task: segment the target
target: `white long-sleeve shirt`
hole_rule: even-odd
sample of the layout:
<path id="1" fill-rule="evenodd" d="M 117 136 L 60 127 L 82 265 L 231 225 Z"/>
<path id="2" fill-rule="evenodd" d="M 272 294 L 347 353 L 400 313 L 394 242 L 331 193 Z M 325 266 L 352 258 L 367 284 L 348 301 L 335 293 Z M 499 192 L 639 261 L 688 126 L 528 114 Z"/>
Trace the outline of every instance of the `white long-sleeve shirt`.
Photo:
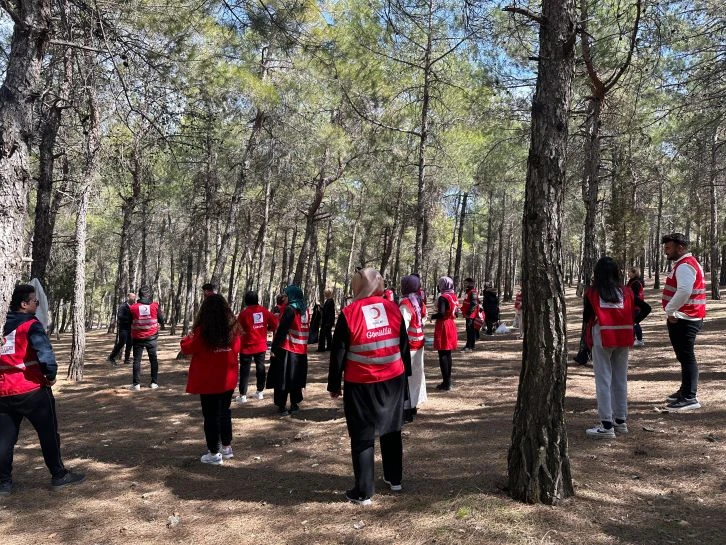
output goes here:
<path id="1" fill-rule="evenodd" d="M 679 319 L 698 321 L 700 318 L 691 317 L 677 310 L 685 304 L 690 298 L 696 278 L 696 270 L 689 264 L 682 264 L 676 267 L 681 260 L 692 255 L 691 253 L 686 253 L 673 263 L 675 270 L 677 289 L 664 309 L 667 317 L 672 316 Z"/>

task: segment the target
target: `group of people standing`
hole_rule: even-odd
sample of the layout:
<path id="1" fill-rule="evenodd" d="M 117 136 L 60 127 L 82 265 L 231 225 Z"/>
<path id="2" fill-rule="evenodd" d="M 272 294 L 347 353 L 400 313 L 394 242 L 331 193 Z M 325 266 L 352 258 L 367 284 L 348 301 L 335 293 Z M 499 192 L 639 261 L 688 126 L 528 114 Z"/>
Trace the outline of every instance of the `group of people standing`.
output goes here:
<path id="1" fill-rule="evenodd" d="M 585 293 L 583 319 L 586 342 L 592 354 L 598 413 L 601 424 L 586 430 L 587 436 L 594 438 L 616 438 L 616 433 L 623 434 L 628 432 L 627 377 L 629 350 L 632 346 L 643 346 L 642 330 L 639 324 L 651 311 L 651 307 L 643 299 L 643 285 L 636 267 L 629 270 L 629 283 L 624 287 L 618 265 L 611 257 L 604 256 L 596 263 L 592 283 Z M 687 412 L 702 408 L 697 396 L 698 367 L 694 351 L 695 340 L 702 327 L 706 312 L 706 290 L 703 270 L 694 256 L 688 251 L 689 239 L 681 233 L 672 233 L 661 238 L 665 255 L 672 263 L 663 288 L 661 303 L 665 313 L 669 339 L 681 368 L 681 383 L 678 390 L 666 398 L 665 410 L 672 412 Z"/>

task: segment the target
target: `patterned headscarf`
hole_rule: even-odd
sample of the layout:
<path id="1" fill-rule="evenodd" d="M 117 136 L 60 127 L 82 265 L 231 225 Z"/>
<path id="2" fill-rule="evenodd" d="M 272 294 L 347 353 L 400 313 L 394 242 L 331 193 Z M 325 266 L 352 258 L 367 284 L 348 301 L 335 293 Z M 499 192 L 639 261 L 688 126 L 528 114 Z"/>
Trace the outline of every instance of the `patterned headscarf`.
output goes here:
<path id="1" fill-rule="evenodd" d="M 288 300 L 288 305 L 296 309 L 299 313 L 303 313 L 307 307 L 307 303 L 305 299 L 304 295 L 300 287 L 296 285 L 289 285 L 283 290 L 287 296 Z"/>
<path id="2" fill-rule="evenodd" d="M 353 294 L 353 301 L 376 295 L 382 295 L 384 291 L 384 280 L 378 271 L 372 268 L 365 268 L 355 272 L 351 281 L 351 287 Z"/>
<path id="3" fill-rule="evenodd" d="M 413 275 L 407 275 L 402 278 L 401 285 L 402 295 L 408 298 L 414 309 L 419 321 L 421 320 L 421 303 L 419 291 L 420 289 L 420 277 Z"/>
<path id="4" fill-rule="evenodd" d="M 438 281 L 438 288 L 441 294 L 450 293 L 454 294 L 454 283 L 452 279 L 447 276 L 443 276 Z"/>

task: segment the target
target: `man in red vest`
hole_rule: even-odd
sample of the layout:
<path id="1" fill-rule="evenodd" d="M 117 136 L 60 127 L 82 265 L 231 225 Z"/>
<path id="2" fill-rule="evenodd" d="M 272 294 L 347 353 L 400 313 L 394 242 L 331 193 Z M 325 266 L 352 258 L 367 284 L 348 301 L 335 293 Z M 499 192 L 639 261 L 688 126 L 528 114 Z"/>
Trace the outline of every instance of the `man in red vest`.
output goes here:
<path id="1" fill-rule="evenodd" d="M 55 402 L 51 388 L 56 382 L 57 365 L 51 345 L 42 325 L 34 316 L 38 305 L 33 286 L 24 284 L 15 286 L 0 344 L 0 496 L 8 496 L 13 489 L 12 474 L 13 452 L 23 418 L 27 418 L 36 430 L 45 462 L 52 476 L 51 485 L 55 490 L 85 479 L 85 474 L 71 472 L 64 467 L 61 457 Z"/>
<path id="2" fill-rule="evenodd" d="M 140 375 L 141 359 L 145 348 L 149 358 L 151 370 L 151 378 L 150 389 L 158 389 L 158 369 L 157 346 L 158 333 L 160 326 L 164 324 L 165 318 L 157 302 L 152 301 L 150 288 L 145 286 L 138 290 L 138 301 L 130 307 L 131 319 L 131 334 L 133 341 L 133 384 L 128 388 L 134 391 L 140 390 Z"/>
<path id="3" fill-rule="evenodd" d="M 662 305 L 666 314 L 669 337 L 676 356 L 681 366 L 681 387 L 667 399 L 667 407 L 669 411 L 684 412 L 701 408 L 697 398 L 698 368 L 694 352 L 695 339 L 702 326 L 706 311 L 706 291 L 703 271 L 700 264 L 688 250 L 689 240 L 681 233 L 674 233 L 661 237 L 665 255 L 673 262 L 673 267 L 666 280 L 662 295 Z"/>

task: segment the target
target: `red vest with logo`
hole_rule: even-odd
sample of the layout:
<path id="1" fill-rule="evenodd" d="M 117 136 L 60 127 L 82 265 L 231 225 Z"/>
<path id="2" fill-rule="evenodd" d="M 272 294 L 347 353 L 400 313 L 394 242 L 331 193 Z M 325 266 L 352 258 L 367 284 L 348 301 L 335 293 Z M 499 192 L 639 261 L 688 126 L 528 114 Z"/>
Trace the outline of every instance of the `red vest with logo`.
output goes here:
<path id="1" fill-rule="evenodd" d="M 448 310 L 445 316 L 439 317 L 436 321 L 434 332 L 434 350 L 455 350 L 458 345 L 458 334 L 455 322 L 455 318 L 458 307 L 458 301 L 456 297 L 453 293 L 446 293 L 439 296 L 446 298 L 448 302 Z"/>
<path id="2" fill-rule="evenodd" d="M 687 256 L 677 262 L 666 279 L 665 285 L 662 294 L 662 305 L 664 309 L 677 290 L 676 269 L 683 264 L 688 264 L 694 268 L 696 272 L 696 278 L 689 298 L 684 305 L 679 308 L 678 311 L 692 318 L 704 318 L 706 315 L 706 292 L 703 271 L 697 260 L 692 256 Z"/>
<path id="3" fill-rule="evenodd" d="M 278 321 L 276 317 L 265 308 L 260 305 L 252 305 L 247 307 L 239 313 L 237 320 L 241 326 L 243 331 L 240 353 L 246 355 L 257 354 L 267 351 L 267 330 L 273 330 L 277 327 Z"/>
<path id="4" fill-rule="evenodd" d="M 291 324 L 286 337 L 280 347 L 289 352 L 299 354 L 306 354 L 310 325 L 310 316 L 308 308 L 302 316 L 297 310 L 293 309 L 294 315 L 293 323 Z"/>
<path id="5" fill-rule="evenodd" d="M 23 323 L 17 328 L 4 337 L 0 346 L 0 396 L 6 396 L 24 394 L 38 389 L 48 383 L 40 368 L 35 351 L 30 344 L 28 334 L 30 328 L 38 319 L 30 319 Z"/>
<path id="6" fill-rule="evenodd" d="M 470 288 L 466 293 L 464 300 L 461 306 L 461 311 L 464 317 L 472 319 L 476 317 L 478 309 L 478 304 L 476 304 L 478 301 L 478 291 L 474 288 Z M 472 299 L 476 302 L 472 305 Z"/>
<path id="7" fill-rule="evenodd" d="M 634 292 L 628 287 L 624 287 L 622 301 L 615 303 L 606 302 L 601 299 L 596 289 L 588 287 L 587 296 L 596 316 L 596 324 L 600 326 L 600 331 L 602 346 L 606 348 L 625 347 L 631 347 L 634 342 L 633 328 L 634 324 Z"/>
<path id="8" fill-rule="evenodd" d="M 132 339 L 143 339 L 151 337 L 157 334 L 159 330 L 158 315 L 158 302 L 153 302 L 146 304 L 138 302 L 130 306 L 130 312 L 132 317 L 131 332 Z"/>
<path id="9" fill-rule="evenodd" d="M 372 296 L 353 302 L 342 310 L 350 331 L 350 345 L 347 351 L 344 372 L 345 382 L 362 383 L 372 383 L 386 381 L 404 373 L 404 366 L 400 351 L 400 333 L 402 318 L 399 308 L 394 303 L 376 296 Z"/>
<path id="10" fill-rule="evenodd" d="M 420 320 L 416 314 L 414 307 L 410 300 L 406 297 L 401 300 L 401 306 L 406 306 L 411 314 L 411 319 L 407 331 L 409 341 L 410 351 L 414 352 L 424 347 L 424 342 L 425 340 L 423 327 Z"/>

